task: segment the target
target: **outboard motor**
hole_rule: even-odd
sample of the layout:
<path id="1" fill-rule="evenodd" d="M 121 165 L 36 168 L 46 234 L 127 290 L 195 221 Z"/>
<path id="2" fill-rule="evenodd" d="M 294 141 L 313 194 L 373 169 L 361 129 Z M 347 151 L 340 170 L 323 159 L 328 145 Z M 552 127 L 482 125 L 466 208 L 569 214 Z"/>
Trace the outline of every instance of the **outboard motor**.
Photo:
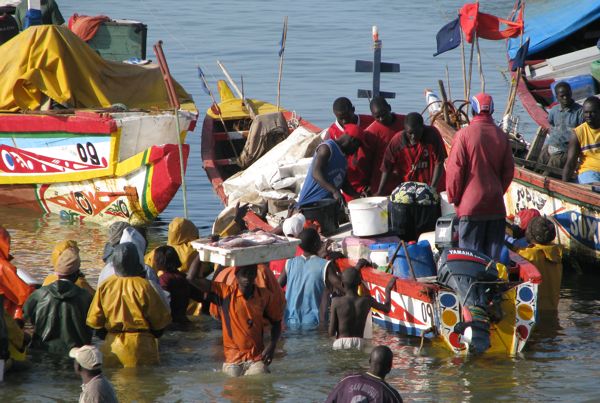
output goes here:
<path id="1" fill-rule="evenodd" d="M 438 262 L 437 282 L 455 291 L 462 305 L 463 322 L 456 323 L 454 331 L 463 335 L 463 339 L 469 344 L 469 350 L 474 353 L 482 353 L 490 347 L 490 316 L 488 312 L 488 307 L 492 302 L 496 293 L 494 285 L 498 279 L 498 274 L 494 261 L 482 254 L 471 250 L 458 248 L 448 248 L 443 251 Z"/>

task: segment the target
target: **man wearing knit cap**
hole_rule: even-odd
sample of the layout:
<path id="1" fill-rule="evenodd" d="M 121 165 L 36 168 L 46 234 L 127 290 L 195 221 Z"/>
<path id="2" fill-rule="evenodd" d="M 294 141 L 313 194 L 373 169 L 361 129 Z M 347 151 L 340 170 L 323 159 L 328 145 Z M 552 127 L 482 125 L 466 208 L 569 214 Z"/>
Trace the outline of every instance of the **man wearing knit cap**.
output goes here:
<path id="1" fill-rule="evenodd" d="M 512 180 L 514 172 L 514 162 L 508 137 L 495 123 L 492 117 L 494 106 L 492 98 L 489 94 L 481 93 L 471 97 L 473 118 L 469 126 L 460 130 L 455 134 L 446 166 L 446 186 L 449 202 L 454 203 L 459 220 L 459 247 L 481 252 L 496 260 L 499 260 L 504 239 L 506 214 L 503 197 Z"/>
<path id="2" fill-rule="evenodd" d="M 69 351 L 69 356 L 75 360 L 74 365 L 75 372 L 81 377 L 83 383 L 81 386 L 82 390 L 79 400 L 80 403 L 119 403 L 114 389 L 111 383 L 102 373 L 102 367 L 103 359 L 102 354 L 94 345 L 86 345 L 79 348 L 74 348 Z"/>
<path id="3" fill-rule="evenodd" d="M 79 276 L 80 260 L 78 249 L 70 246 L 60 254 L 55 266 L 55 270 L 58 280 L 33 292 L 24 306 L 24 317 L 32 323 L 34 330 L 32 341 L 32 347 L 39 348 L 55 353 L 64 354 L 74 347 L 91 343 L 92 331 L 85 323 L 88 311 L 92 298 L 89 292 L 77 286 L 75 282 Z"/>
<path id="4" fill-rule="evenodd" d="M 53 250 L 51 258 L 51 263 L 56 270 L 59 258 L 64 251 L 70 248 L 75 248 L 79 253 L 79 250 L 77 242 L 72 240 L 66 240 L 58 243 Z M 81 288 L 89 292 L 92 297 L 96 291 L 90 286 L 81 270 L 78 270 L 78 275 L 75 284 Z M 51 273 L 44 279 L 43 286 L 49 285 L 58 280 L 58 276 L 54 273 Z"/>

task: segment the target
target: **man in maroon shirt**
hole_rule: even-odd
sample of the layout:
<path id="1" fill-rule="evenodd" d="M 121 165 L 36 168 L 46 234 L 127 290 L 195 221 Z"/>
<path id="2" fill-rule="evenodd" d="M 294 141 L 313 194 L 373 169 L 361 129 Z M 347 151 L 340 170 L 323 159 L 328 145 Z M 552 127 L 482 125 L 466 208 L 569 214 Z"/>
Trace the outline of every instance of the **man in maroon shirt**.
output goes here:
<path id="1" fill-rule="evenodd" d="M 449 203 L 455 203 L 457 215 L 460 219 L 459 224 L 459 247 L 475 250 L 485 254 L 495 260 L 499 259 L 505 232 L 505 209 L 503 197 L 512 180 L 514 172 L 514 161 L 508 137 L 495 123 L 492 117 L 493 109 L 493 101 L 491 95 L 481 93 L 471 97 L 471 105 L 474 116 L 469 126 L 460 130 L 455 134 L 446 166 L 446 185 Z"/>
<path id="2" fill-rule="evenodd" d="M 328 129 L 328 134 L 330 138 L 334 140 L 342 136 L 346 130 L 347 125 L 355 126 L 359 129 L 362 138 L 364 135 L 363 131 L 375 120 L 369 115 L 361 115 L 355 114 L 355 109 L 350 100 L 344 97 L 340 97 L 335 100 L 333 104 L 333 112 L 336 117 L 335 121 Z M 347 157 L 348 164 L 346 177 L 351 188 L 358 194 L 365 193 L 369 191 L 372 168 L 371 160 L 365 151 L 365 147 L 362 145 L 355 154 Z M 349 201 L 355 198 L 343 192 L 344 200 Z"/>
<path id="3" fill-rule="evenodd" d="M 373 171 L 371 176 L 370 185 L 371 192 L 376 192 L 379 186 L 381 178 L 381 173 L 378 168 L 381 166 L 385 152 L 393 136 L 404 129 L 404 115 L 396 114 L 391 111 L 391 107 L 383 97 L 379 96 L 373 98 L 370 104 L 371 113 L 375 121 L 366 129 L 363 143 L 366 152 L 372 162 Z M 399 183 L 400 178 L 392 172 L 389 176 L 389 183 Z M 388 195 L 396 187 L 388 185 L 380 194 Z"/>
<path id="4" fill-rule="evenodd" d="M 395 187 L 403 182 L 412 181 L 426 183 L 439 192 L 445 189 L 444 167 L 443 165 L 447 155 L 440 133 L 436 128 L 424 125 L 423 117 L 418 113 L 414 112 L 408 114 L 405 119 L 404 130 L 394 135 L 385 152 L 381 168 L 381 180 L 376 195 L 381 194 L 389 185 Z M 400 178 L 400 182 L 394 183 L 389 180 L 390 172 Z"/>
<path id="5" fill-rule="evenodd" d="M 389 347 L 381 345 L 374 348 L 371 353 L 369 361 L 370 366 L 369 371 L 363 374 L 350 375 L 341 380 L 327 398 L 326 403 L 353 403 L 358 402 L 381 403 L 402 403 L 402 398 L 398 392 L 384 380 L 386 375 L 391 371 L 393 359 L 393 354 Z"/>

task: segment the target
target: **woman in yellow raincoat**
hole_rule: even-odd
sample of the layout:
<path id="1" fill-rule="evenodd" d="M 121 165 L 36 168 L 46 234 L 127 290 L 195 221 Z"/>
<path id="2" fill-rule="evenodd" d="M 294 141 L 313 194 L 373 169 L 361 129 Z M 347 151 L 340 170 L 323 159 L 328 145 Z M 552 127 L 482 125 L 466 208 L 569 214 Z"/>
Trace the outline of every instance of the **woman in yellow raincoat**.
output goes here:
<path id="1" fill-rule="evenodd" d="M 101 350 L 104 354 L 104 366 L 115 366 L 134 367 L 142 365 L 151 365 L 159 363 L 158 344 L 158 339 L 167 325 L 171 322 L 170 310 L 163 302 L 157 292 L 145 277 L 145 271 L 140 262 L 138 251 L 133 243 L 127 242 L 115 247 L 112 257 L 115 273 L 102 283 L 98 288 L 90 307 L 87 318 L 87 325 L 95 329 L 103 329 L 107 334 Z"/>
<path id="2" fill-rule="evenodd" d="M 57 244 L 54 249 L 51 256 L 51 263 L 56 271 L 58 260 L 61 254 L 66 250 L 70 248 L 74 248 L 79 255 L 79 249 L 76 241 L 70 240 L 65 240 L 67 241 L 62 241 Z M 75 282 L 75 285 L 89 292 L 93 297 L 95 291 L 90 285 L 85 278 L 84 274 L 79 270 L 80 275 Z M 46 286 L 51 284 L 58 280 L 58 276 L 54 273 L 50 273 L 44 280 L 42 286 Z"/>
<path id="3" fill-rule="evenodd" d="M 538 288 L 537 308 L 541 311 L 556 311 L 558 307 L 563 270 L 562 257 L 562 246 L 552 243 L 556 236 L 556 230 L 554 225 L 551 221 L 544 217 L 535 217 L 529 223 L 526 230 L 526 236 L 529 246 L 518 250 L 519 255 L 526 259 L 537 267 L 542 277 L 542 282 Z"/>
<path id="4" fill-rule="evenodd" d="M 198 252 L 191 246 L 190 242 L 199 239 L 199 232 L 196 226 L 191 221 L 181 217 L 175 217 L 169 225 L 167 245 L 173 247 L 177 252 L 182 264 L 179 270 L 183 272 L 187 272 L 195 258 L 198 256 Z M 153 250 L 145 256 L 145 263 L 152 267 L 154 259 L 154 250 Z"/>

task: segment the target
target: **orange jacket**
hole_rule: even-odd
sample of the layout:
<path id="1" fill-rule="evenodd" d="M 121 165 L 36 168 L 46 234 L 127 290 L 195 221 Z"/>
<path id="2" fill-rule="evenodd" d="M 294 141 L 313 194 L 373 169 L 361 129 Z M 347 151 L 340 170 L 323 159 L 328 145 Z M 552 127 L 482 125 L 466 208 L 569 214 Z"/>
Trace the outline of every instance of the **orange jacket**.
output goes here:
<path id="1" fill-rule="evenodd" d="M 16 267 L 9 262 L 13 259 L 10 253 L 10 235 L 4 228 L 0 226 L 0 294 L 4 294 L 4 308 L 9 315 L 16 319 L 23 319 L 22 307 L 33 289 L 28 285 L 18 276 Z"/>

